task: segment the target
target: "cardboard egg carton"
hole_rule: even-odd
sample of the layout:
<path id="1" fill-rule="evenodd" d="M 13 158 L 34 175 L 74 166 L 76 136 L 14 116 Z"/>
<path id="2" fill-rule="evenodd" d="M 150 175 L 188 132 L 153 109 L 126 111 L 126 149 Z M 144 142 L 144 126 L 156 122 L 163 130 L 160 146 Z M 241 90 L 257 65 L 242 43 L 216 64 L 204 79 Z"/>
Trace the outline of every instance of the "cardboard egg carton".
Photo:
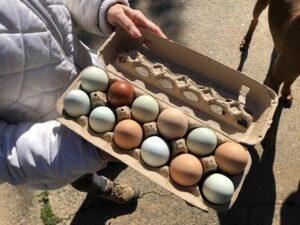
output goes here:
<path id="1" fill-rule="evenodd" d="M 129 37 L 123 30 L 119 29 L 111 35 L 100 49 L 98 53 L 99 60 L 104 64 L 111 83 L 117 80 L 123 80 L 128 82 L 134 87 L 136 97 L 146 94 L 155 98 L 159 102 L 160 112 L 169 107 L 177 108 L 184 112 L 188 119 L 189 125 L 188 133 L 196 127 L 206 127 L 212 129 L 217 135 L 218 145 L 228 141 L 250 144 L 259 143 L 263 138 L 272 121 L 272 117 L 277 104 L 277 96 L 273 91 L 240 73 L 170 40 L 160 38 L 152 33 L 142 29 L 143 38 L 135 39 Z M 190 187 L 183 187 L 174 183 L 170 177 L 168 165 L 158 168 L 149 167 L 142 160 L 140 156 L 140 149 L 135 149 L 131 151 L 121 149 L 113 143 L 113 131 L 102 134 L 97 134 L 90 129 L 86 115 L 76 119 L 69 118 L 63 111 L 63 98 L 71 89 L 80 89 L 80 74 L 57 103 L 57 108 L 63 117 L 58 119 L 63 124 L 87 140 L 131 167 L 162 187 L 195 206 L 204 210 L 211 208 L 221 211 L 229 209 L 234 203 L 242 186 L 244 180 L 250 168 L 251 162 L 250 154 L 248 152 L 248 163 L 243 173 L 233 176 L 228 176 L 234 183 L 235 191 L 229 203 L 222 205 L 209 204 L 202 196 L 198 185 Z M 188 152 L 184 138 L 169 142 L 171 150 L 171 159 L 177 155 Z M 212 154 L 206 157 L 199 157 L 204 169 L 204 174 L 210 174 L 218 169 Z M 105 93 L 96 92 L 89 94 L 93 108 L 100 105 L 107 105 Z M 142 125 L 144 132 L 144 139 L 149 136 L 157 134 L 156 122 L 152 122 Z M 129 106 L 115 109 L 118 121 L 131 117 Z"/>

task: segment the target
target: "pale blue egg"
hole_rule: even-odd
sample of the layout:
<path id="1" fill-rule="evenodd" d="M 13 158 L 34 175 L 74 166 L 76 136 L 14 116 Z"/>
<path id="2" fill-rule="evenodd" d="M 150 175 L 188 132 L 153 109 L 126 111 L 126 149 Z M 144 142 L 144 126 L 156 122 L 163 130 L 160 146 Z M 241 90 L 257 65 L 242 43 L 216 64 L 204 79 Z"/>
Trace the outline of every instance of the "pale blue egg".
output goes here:
<path id="1" fill-rule="evenodd" d="M 188 134 L 186 141 L 187 146 L 190 152 L 196 155 L 201 156 L 205 156 L 211 154 L 215 149 L 217 145 L 217 138 L 214 132 L 211 130 L 207 128 L 197 128 L 193 130 Z"/>
<path id="2" fill-rule="evenodd" d="M 170 155 L 170 150 L 168 144 L 161 138 L 157 136 L 153 136 L 148 138 L 142 143 L 141 150 L 141 156 L 144 162 L 148 165 L 154 167 L 160 167 L 164 165 L 168 162 Z"/>
<path id="3" fill-rule="evenodd" d="M 83 115 L 88 115 L 90 111 L 91 107 L 91 103 L 89 97 L 84 91 L 80 90 L 72 90 L 66 94 L 64 98 L 64 109 L 66 113 L 70 116 L 75 118 L 79 117 Z"/>
<path id="4" fill-rule="evenodd" d="M 115 120 L 116 122 L 115 116 L 112 110 L 109 108 L 105 106 L 101 106 L 92 110 L 89 117 L 89 124 L 92 129 L 93 130 L 98 133 L 102 133 L 107 132 L 113 130 L 113 129 L 115 125 Z"/>
<path id="5" fill-rule="evenodd" d="M 81 72 L 81 79 L 80 77 L 81 83 L 81 85 L 82 89 L 89 93 L 97 91 L 102 91 L 102 92 L 106 91 L 109 84 L 109 79 L 105 71 L 98 67 L 94 66 L 90 66 L 86 68 Z"/>
<path id="6" fill-rule="evenodd" d="M 135 120 L 136 120 L 143 123 L 155 121 L 159 113 L 159 106 L 157 101 L 152 97 L 148 95 L 142 95 L 135 99 L 133 103 L 132 104 L 132 114 Z"/>
<path id="7" fill-rule="evenodd" d="M 224 204 L 230 201 L 234 192 L 234 187 L 233 183 L 229 178 L 222 174 L 218 173 L 214 173 L 206 178 L 202 186 L 202 192 L 205 198 L 210 202 L 216 204 Z"/>

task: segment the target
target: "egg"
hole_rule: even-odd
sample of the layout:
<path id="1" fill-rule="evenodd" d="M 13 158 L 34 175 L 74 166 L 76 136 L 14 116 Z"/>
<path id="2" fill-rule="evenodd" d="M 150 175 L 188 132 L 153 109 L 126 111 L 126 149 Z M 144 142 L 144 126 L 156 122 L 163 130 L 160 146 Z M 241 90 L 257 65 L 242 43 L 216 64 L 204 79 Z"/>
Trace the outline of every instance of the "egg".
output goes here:
<path id="1" fill-rule="evenodd" d="M 148 138 L 142 143 L 141 148 L 141 157 L 146 164 L 153 167 L 160 167 L 164 165 L 168 162 L 170 155 L 170 150 L 168 144 L 161 138 L 157 136 L 153 136 Z"/>
<path id="2" fill-rule="evenodd" d="M 190 152 L 198 156 L 205 156 L 211 154 L 215 149 L 217 145 L 217 138 L 214 132 L 211 130 L 207 128 L 196 128 L 189 133 L 186 140 L 186 144 Z"/>
<path id="3" fill-rule="evenodd" d="M 131 105 L 131 104 L 134 99 L 135 95 L 134 88 L 128 82 L 120 81 L 116 81 L 109 87 L 107 97 L 108 102 L 114 107 L 127 106 Z"/>
<path id="4" fill-rule="evenodd" d="M 243 148 L 243 146 L 237 143 L 233 142 L 227 142 L 222 144 L 216 149 L 215 154 L 215 160 L 219 169 L 223 172 L 231 175 L 235 175 L 240 173 L 243 172 L 247 164 L 248 160 L 248 155 L 247 151 Z"/>
<path id="5" fill-rule="evenodd" d="M 104 106 L 100 106 L 92 110 L 92 111 L 89 116 L 89 124 L 92 130 L 98 133 L 102 133 L 107 132 L 113 130 L 115 123 L 116 119 L 114 114 L 112 110 L 109 108 Z"/>
<path id="6" fill-rule="evenodd" d="M 177 109 L 173 108 L 167 108 L 160 113 L 157 120 L 157 126 L 160 134 L 167 139 L 171 140 L 176 139 L 183 137 L 186 133 L 188 129 L 188 122 L 187 118 L 183 112 Z"/>
<path id="7" fill-rule="evenodd" d="M 99 91 L 105 92 L 109 84 L 109 79 L 105 71 L 100 68 L 96 66 L 90 66 L 86 68 L 81 72 L 81 79 L 80 77 L 81 83 L 81 85 L 82 89 L 88 93 Z"/>
<path id="8" fill-rule="evenodd" d="M 187 153 L 185 154 L 181 154 L 176 157 L 171 161 L 170 168 L 170 175 L 173 180 L 178 184 L 184 186 L 191 186 L 197 184 L 200 180 L 203 174 L 203 168 L 201 163 L 199 159 L 193 155 Z"/>
<path id="9" fill-rule="evenodd" d="M 66 94 L 64 98 L 64 109 L 66 113 L 70 116 L 75 118 L 79 117 L 83 115 L 88 115 L 89 111 L 90 113 L 91 103 L 89 97 L 84 91 L 80 90 L 72 90 Z"/>
<path id="10" fill-rule="evenodd" d="M 131 107 L 132 109 L 132 115 L 134 118 L 136 120 L 143 123 L 155 121 L 159 113 L 159 106 L 157 101 L 152 97 L 148 95 L 143 95 L 141 96 L 140 96 L 134 100 Z"/>
<path id="11" fill-rule="evenodd" d="M 130 150 L 139 147 L 142 141 L 143 137 L 143 131 L 141 127 L 136 121 L 128 119 L 124 120 L 123 120 L 117 124 L 114 130 L 114 134 L 113 139 L 116 145 L 125 150 Z"/>
<path id="12" fill-rule="evenodd" d="M 232 182 L 229 178 L 222 174 L 218 173 L 214 173 L 207 177 L 204 181 L 202 187 L 202 192 L 205 198 L 210 202 L 214 204 L 224 204 L 230 201 L 234 192 L 234 186 Z"/>

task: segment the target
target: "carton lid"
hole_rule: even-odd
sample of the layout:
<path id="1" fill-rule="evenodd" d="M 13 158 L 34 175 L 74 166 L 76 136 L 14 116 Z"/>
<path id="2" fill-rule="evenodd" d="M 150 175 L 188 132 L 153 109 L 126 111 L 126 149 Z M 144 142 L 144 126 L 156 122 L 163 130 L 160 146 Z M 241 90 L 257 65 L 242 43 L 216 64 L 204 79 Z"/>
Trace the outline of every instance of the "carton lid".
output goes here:
<path id="1" fill-rule="evenodd" d="M 135 85 L 148 90 L 155 94 L 157 98 L 170 102 L 190 116 L 197 119 L 200 123 L 216 131 L 217 133 L 235 141 L 251 145 L 259 143 L 264 137 L 272 122 L 272 118 L 278 102 L 277 96 L 273 90 L 246 76 L 240 72 L 232 69 L 214 60 L 180 44 L 170 40 L 161 38 L 153 33 L 141 28 L 142 37 L 138 39 L 132 39 L 123 29 L 117 29 L 107 40 L 103 45 L 98 52 L 99 59 L 106 67 L 109 71 L 119 75 Z"/>

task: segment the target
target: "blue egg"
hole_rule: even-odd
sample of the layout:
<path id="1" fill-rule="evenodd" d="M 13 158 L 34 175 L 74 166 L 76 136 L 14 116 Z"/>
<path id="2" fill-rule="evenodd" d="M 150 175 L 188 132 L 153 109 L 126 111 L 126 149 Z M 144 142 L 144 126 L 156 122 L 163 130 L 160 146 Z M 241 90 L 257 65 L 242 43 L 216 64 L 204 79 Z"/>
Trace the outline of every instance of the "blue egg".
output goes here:
<path id="1" fill-rule="evenodd" d="M 148 165 L 154 167 L 158 167 L 162 166 L 168 162 L 170 155 L 170 150 L 168 144 L 161 138 L 157 136 L 153 136 L 148 138 L 142 143 L 141 150 L 141 156 L 144 162 Z"/>
<path id="2" fill-rule="evenodd" d="M 198 156 L 205 156 L 211 154 L 215 149 L 217 145 L 217 138 L 214 132 L 211 130 L 207 128 L 197 128 L 193 130 L 188 134 L 186 141 L 187 146 L 190 152 Z"/>
<path id="3" fill-rule="evenodd" d="M 105 106 L 101 106 L 92 110 L 89 117 L 89 124 L 92 129 L 93 130 L 98 133 L 102 133 L 107 132 L 113 130 L 115 123 L 116 120 L 113 111 L 109 108 Z"/>
<path id="4" fill-rule="evenodd" d="M 64 109 L 67 114 L 72 117 L 77 118 L 84 115 L 88 115 L 90 111 L 91 107 L 91 103 L 89 97 L 84 91 L 80 90 L 72 90 L 66 94 L 64 98 Z"/>

